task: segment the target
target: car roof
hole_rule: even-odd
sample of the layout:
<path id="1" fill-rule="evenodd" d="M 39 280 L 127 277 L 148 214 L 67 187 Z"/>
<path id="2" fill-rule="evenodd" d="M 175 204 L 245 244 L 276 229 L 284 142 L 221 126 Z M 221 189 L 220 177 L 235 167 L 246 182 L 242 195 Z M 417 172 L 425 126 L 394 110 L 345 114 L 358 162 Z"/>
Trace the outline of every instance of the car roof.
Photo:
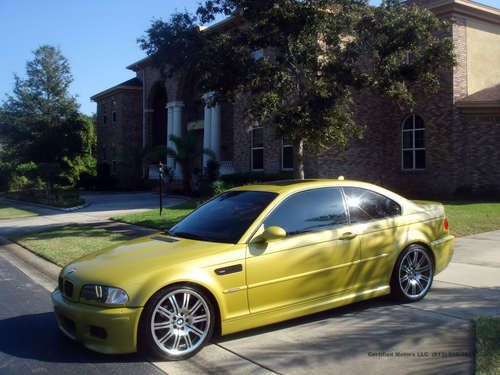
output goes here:
<path id="1" fill-rule="evenodd" d="M 326 179 L 292 180 L 268 181 L 270 182 L 252 184 L 238 187 L 230 190 L 237 191 L 259 191 L 276 193 L 280 196 L 287 196 L 296 192 L 325 187 L 358 187 L 370 190 L 385 196 L 397 202 L 404 207 L 413 207 L 410 201 L 398 194 L 392 191 L 377 185 L 365 182 L 353 180 L 344 180 L 342 176 L 337 179 Z"/>
<path id="2" fill-rule="evenodd" d="M 341 178 L 339 179 L 316 179 L 294 180 L 287 180 L 271 181 L 242 186 L 232 190 L 259 191 L 266 191 L 281 194 L 311 189 L 311 188 L 345 186 L 355 186 L 377 191 L 382 190 L 387 191 L 387 190 L 376 185 L 364 182 L 352 180 L 345 180 Z"/>

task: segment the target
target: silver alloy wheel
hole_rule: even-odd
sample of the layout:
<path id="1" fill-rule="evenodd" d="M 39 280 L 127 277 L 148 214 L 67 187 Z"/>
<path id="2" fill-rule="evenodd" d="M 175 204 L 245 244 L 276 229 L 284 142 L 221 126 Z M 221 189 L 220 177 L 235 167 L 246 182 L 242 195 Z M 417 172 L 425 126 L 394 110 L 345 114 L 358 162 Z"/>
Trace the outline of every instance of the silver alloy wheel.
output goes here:
<path id="1" fill-rule="evenodd" d="M 417 299 L 426 293 L 432 282 L 432 275 L 433 271 L 432 266 L 432 262 L 426 251 L 418 247 L 416 248 L 412 248 L 404 257 L 401 262 L 399 270 L 399 277 L 398 277 L 401 290 L 406 296 L 412 299 Z"/>
<path id="2" fill-rule="evenodd" d="M 211 317 L 209 308 L 207 303 L 201 295 L 194 291 L 189 289 L 179 289 L 171 292 L 159 301 L 153 312 L 151 320 L 151 328 L 152 336 L 158 348 L 172 356 L 182 356 L 197 350 L 203 343 L 208 334 L 210 327 L 210 321 Z"/>

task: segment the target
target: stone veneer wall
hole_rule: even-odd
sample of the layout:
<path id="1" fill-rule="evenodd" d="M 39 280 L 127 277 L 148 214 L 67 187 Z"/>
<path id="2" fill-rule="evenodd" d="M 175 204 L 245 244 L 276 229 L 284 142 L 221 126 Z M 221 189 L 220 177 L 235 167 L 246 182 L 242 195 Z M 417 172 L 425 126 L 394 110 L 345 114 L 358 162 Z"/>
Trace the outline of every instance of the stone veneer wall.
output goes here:
<path id="1" fill-rule="evenodd" d="M 460 168 L 462 175 L 457 184 L 463 194 L 473 194 L 477 196 L 493 197 L 500 198 L 500 115 L 471 115 L 465 116 L 465 125 L 463 133 L 464 142 L 462 151 L 459 160 L 457 160 L 457 168 Z"/>
<path id="2" fill-rule="evenodd" d="M 452 92 L 450 79 L 444 78 L 440 92 L 430 96 L 423 93 L 417 94 L 418 102 L 414 111 L 424 119 L 426 127 L 426 169 L 422 171 L 403 171 L 401 163 L 401 122 L 412 112 L 400 108 L 388 100 L 372 95 L 363 95 L 358 98 L 355 113 L 356 118 L 359 123 L 366 126 L 362 139 L 352 139 L 344 150 L 331 149 L 320 152 L 306 151 L 305 170 L 307 178 L 335 178 L 342 175 L 350 179 L 357 179 L 384 185 L 402 193 L 413 195 L 450 195 L 456 188 L 457 173 L 460 169 L 457 162 L 453 141 L 456 137 L 453 130 L 454 118 L 454 109 L 451 98 Z M 241 106 L 235 110 L 234 127 L 234 165 L 238 172 L 250 172 L 251 126 L 241 115 Z M 269 173 L 278 173 L 281 168 L 281 141 L 270 126 L 264 128 L 264 172 Z"/>
<path id="3" fill-rule="evenodd" d="M 233 165 L 236 172 L 242 173 L 251 171 L 251 132 L 252 124 L 244 115 L 245 102 L 249 99 L 242 96 L 234 105 L 233 128 L 233 134 L 234 154 Z M 274 129 L 270 126 L 264 126 L 264 173 L 278 173 L 281 169 L 281 139 L 276 136 Z"/>
<path id="4" fill-rule="evenodd" d="M 135 91 L 118 91 L 114 94 L 103 98 L 99 100 L 98 105 L 97 137 L 98 163 L 106 162 L 111 167 L 113 159 L 117 162 L 117 168 L 115 176 L 117 188 L 131 188 L 131 179 L 135 177 L 138 172 L 130 164 L 131 152 L 142 144 L 142 92 L 138 90 Z M 107 106 L 106 107 L 107 124 L 103 124 L 103 105 Z M 116 111 L 117 121 L 113 124 L 112 117 L 112 111 Z"/>

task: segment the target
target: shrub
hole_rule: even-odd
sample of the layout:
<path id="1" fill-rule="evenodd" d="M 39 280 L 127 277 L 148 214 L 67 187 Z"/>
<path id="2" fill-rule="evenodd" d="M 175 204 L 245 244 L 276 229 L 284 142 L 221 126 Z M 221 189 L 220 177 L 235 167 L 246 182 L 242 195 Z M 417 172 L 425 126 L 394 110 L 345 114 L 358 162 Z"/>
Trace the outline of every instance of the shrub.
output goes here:
<path id="1" fill-rule="evenodd" d="M 10 163 L 0 160 L 0 191 L 7 191 L 9 187 L 9 182 L 11 178 L 12 171 L 12 167 Z"/>
<path id="2" fill-rule="evenodd" d="M 212 194 L 213 196 L 218 195 L 232 187 L 230 187 L 225 184 L 224 181 L 220 180 L 215 180 L 211 185 Z"/>
<path id="3" fill-rule="evenodd" d="M 212 159 L 210 159 L 207 163 L 207 165 L 205 169 L 206 177 L 209 182 L 213 182 L 217 180 L 219 177 L 219 173 L 220 165 L 216 160 Z"/>

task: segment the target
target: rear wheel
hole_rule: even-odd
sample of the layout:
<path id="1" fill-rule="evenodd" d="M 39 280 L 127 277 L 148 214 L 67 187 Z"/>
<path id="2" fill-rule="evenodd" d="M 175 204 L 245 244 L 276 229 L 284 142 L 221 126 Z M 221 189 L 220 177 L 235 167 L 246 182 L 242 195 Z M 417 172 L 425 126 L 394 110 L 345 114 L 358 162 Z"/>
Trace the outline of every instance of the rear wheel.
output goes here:
<path id="1" fill-rule="evenodd" d="M 392 274 L 391 283 L 391 295 L 397 299 L 406 302 L 411 302 L 420 300 L 426 295 L 432 285 L 434 268 L 433 260 L 427 249 L 423 246 L 415 244 L 406 248 L 400 255 Z"/>
<path id="2" fill-rule="evenodd" d="M 154 356 L 169 360 L 182 360 L 190 357 L 199 351 L 212 336 L 214 329 L 214 309 L 210 300 L 201 290 L 188 286 L 173 286 L 161 290 L 154 295 L 148 303 L 143 313 L 141 321 L 141 342 L 144 349 Z"/>

